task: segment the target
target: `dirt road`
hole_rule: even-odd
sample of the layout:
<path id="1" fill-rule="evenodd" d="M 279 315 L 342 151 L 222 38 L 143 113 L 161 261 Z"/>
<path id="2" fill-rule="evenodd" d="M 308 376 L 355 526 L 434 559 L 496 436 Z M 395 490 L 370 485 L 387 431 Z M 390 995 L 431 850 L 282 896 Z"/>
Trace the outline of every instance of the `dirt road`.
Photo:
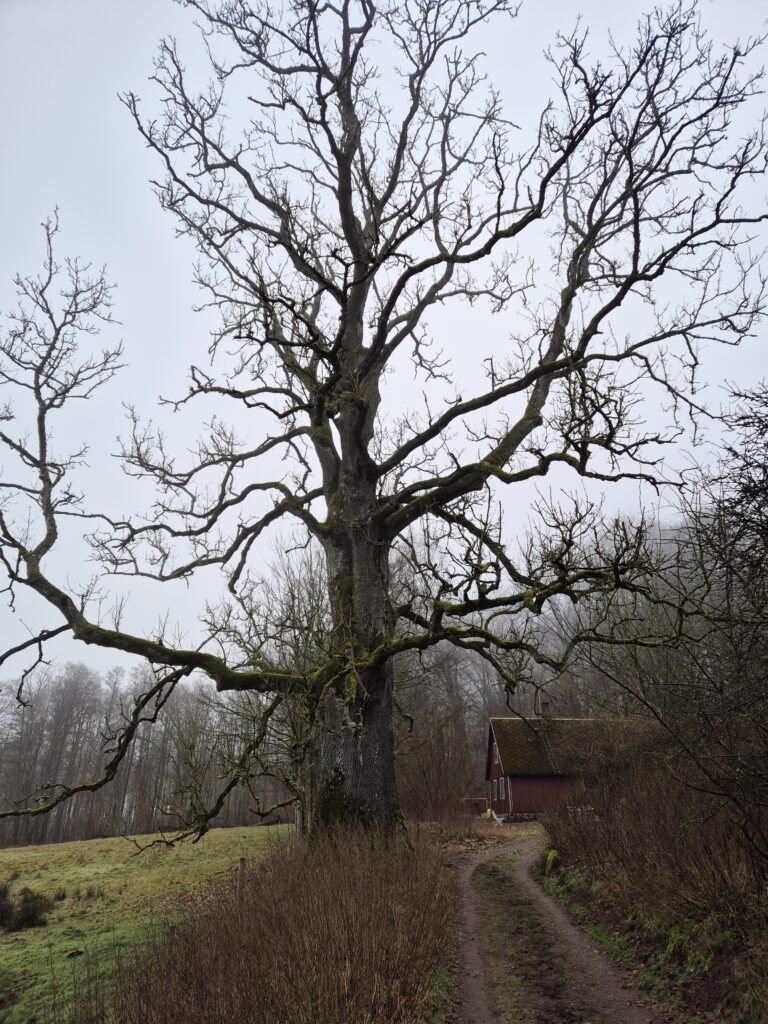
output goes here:
<path id="1" fill-rule="evenodd" d="M 457 861 L 460 910 L 458 935 L 457 1002 L 452 1024 L 659 1024 L 669 1018 L 631 983 L 582 930 L 572 924 L 559 906 L 533 881 L 529 870 L 540 849 L 540 839 L 515 841 Z"/>

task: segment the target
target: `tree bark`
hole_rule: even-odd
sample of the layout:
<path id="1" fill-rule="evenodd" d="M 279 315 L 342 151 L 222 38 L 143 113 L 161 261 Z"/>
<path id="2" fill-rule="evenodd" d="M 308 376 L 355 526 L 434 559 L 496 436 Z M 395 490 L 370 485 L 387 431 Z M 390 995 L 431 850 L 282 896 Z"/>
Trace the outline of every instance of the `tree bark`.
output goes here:
<path id="1" fill-rule="evenodd" d="M 363 526 L 325 543 L 328 583 L 333 623 L 332 643 L 340 672 L 320 702 L 311 757 L 309 798 L 305 812 L 309 833 L 352 824 L 393 830 L 400 817 L 395 777 L 393 709 L 394 670 L 390 659 L 374 667 L 359 667 L 359 662 L 391 636 L 394 627 L 389 598 L 389 546 L 372 532 L 371 519 L 363 514 L 358 520 Z"/>
<path id="2" fill-rule="evenodd" d="M 394 766 L 394 751 L 392 666 L 390 662 L 374 673 L 362 674 L 357 684 L 363 695 L 350 703 L 334 695 L 329 697 L 321 712 L 310 772 L 309 827 L 310 834 L 343 826 L 375 826 L 387 831 L 395 828 L 399 818 Z"/>

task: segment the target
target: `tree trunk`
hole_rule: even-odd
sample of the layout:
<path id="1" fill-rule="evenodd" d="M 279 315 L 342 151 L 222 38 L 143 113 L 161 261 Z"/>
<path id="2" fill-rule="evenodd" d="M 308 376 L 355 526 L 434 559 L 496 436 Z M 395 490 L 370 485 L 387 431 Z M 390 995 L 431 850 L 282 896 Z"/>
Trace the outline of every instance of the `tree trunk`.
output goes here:
<path id="1" fill-rule="evenodd" d="M 401 816 L 396 793 L 393 714 L 393 665 L 390 659 L 372 668 L 356 665 L 392 635 L 392 615 L 389 600 L 388 548 L 364 529 L 339 541 L 338 537 L 326 544 L 328 583 L 334 626 L 332 640 L 340 673 L 320 702 L 312 747 L 308 805 L 303 810 L 309 832 L 353 824 L 393 829 Z"/>
<path id="2" fill-rule="evenodd" d="M 374 826 L 387 830 L 395 828 L 399 816 L 394 767 L 394 756 L 392 662 L 374 673 L 362 674 L 356 684 L 364 695 L 349 703 L 334 695 L 329 696 L 320 715 L 310 774 L 309 832 L 351 825 Z"/>

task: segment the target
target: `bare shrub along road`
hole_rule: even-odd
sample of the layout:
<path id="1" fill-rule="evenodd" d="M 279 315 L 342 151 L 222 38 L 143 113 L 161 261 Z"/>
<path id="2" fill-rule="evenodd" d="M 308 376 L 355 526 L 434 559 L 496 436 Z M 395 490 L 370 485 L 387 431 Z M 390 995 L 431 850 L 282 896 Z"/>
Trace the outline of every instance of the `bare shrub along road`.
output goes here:
<path id="1" fill-rule="evenodd" d="M 531 878 L 530 869 L 541 848 L 541 839 L 526 837 L 456 860 L 459 894 L 458 956 L 456 975 L 456 1005 L 451 1024 L 658 1024 L 667 1019 L 665 1012 L 629 982 L 625 974 L 608 960 L 584 932 L 571 923 L 560 907 Z"/>

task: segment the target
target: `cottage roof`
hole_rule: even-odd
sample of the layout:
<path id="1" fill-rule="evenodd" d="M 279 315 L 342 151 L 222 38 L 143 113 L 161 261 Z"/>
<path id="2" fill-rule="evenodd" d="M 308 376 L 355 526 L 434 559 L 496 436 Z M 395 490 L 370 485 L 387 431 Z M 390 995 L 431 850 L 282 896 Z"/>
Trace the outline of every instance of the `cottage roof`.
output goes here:
<path id="1" fill-rule="evenodd" d="M 517 718 L 491 718 L 490 726 L 498 748 L 502 769 L 505 775 L 573 775 L 615 764 L 625 758 L 631 751 L 650 747 L 655 731 L 654 724 L 644 719 L 632 718 L 606 720 L 561 718 L 537 719 Z M 485 776 L 489 777 L 490 757 Z"/>

